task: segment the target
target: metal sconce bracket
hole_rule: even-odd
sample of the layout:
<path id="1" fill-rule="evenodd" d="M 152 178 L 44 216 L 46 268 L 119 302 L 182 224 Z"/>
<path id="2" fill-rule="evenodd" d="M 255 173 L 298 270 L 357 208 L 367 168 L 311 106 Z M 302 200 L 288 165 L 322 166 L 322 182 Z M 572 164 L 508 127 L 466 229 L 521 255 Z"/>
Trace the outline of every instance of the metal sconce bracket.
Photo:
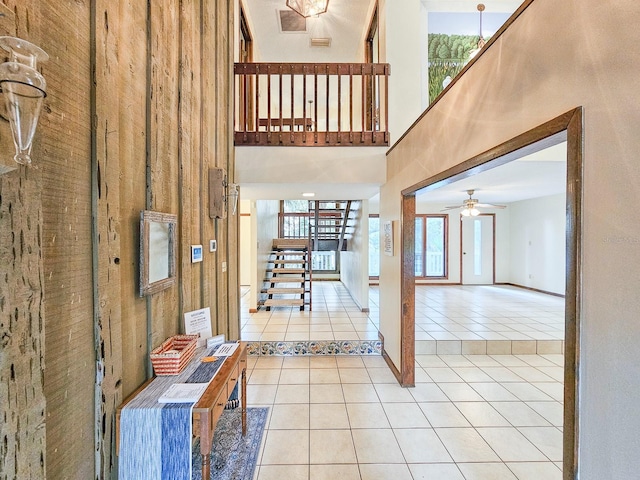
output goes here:
<path id="1" fill-rule="evenodd" d="M 236 214 L 239 193 L 237 184 L 229 184 L 226 171 L 222 168 L 215 167 L 209 169 L 209 218 L 226 218 L 229 201 L 232 208 L 232 215 Z"/>

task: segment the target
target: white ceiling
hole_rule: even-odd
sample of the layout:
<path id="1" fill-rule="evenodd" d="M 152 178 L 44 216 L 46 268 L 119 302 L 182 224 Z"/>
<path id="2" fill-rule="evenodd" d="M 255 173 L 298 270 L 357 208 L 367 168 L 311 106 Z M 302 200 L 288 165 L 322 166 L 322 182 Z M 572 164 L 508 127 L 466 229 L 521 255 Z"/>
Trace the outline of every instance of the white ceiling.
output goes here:
<path id="1" fill-rule="evenodd" d="M 245 0 L 244 4 L 254 43 L 254 61 L 267 62 L 360 62 L 359 56 L 363 43 L 362 37 L 364 26 L 368 25 L 368 11 L 372 0 L 330 0 L 327 13 L 307 19 L 307 33 L 281 33 L 277 10 L 288 10 L 285 0 Z M 310 47 L 310 40 L 312 38 L 331 37 L 331 47 Z"/>
<path id="2" fill-rule="evenodd" d="M 473 197 L 477 199 L 482 203 L 507 203 L 534 198 L 563 193 L 566 187 L 566 141 L 556 145 L 498 167 L 447 185 L 437 189 L 417 194 L 417 202 L 457 205 L 461 204 L 464 199 L 468 198 L 466 191 L 470 189 L 475 190 Z"/>

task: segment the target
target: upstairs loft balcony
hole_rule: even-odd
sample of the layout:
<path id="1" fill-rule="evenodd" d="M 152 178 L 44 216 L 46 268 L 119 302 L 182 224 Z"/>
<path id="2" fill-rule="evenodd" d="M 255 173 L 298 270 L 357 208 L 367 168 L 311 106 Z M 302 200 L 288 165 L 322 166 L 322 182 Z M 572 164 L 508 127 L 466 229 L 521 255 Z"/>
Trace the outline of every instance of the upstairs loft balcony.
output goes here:
<path id="1" fill-rule="evenodd" d="M 389 64 L 347 63 L 236 63 L 234 67 L 235 79 L 235 95 L 234 142 L 236 146 L 389 146 L 388 117 L 388 78 L 390 71 Z"/>

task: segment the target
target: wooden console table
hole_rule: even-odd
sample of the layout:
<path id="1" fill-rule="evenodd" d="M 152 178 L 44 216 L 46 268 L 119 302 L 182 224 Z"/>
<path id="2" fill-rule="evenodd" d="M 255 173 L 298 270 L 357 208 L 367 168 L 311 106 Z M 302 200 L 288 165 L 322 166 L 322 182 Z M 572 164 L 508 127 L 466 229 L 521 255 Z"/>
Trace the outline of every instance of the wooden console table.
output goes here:
<path id="1" fill-rule="evenodd" d="M 210 479 L 210 454 L 216 425 L 232 392 L 239 381 L 241 381 L 241 391 L 242 435 L 246 435 L 247 422 L 246 393 L 247 342 L 241 342 L 234 353 L 226 359 L 210 383 L 198 402 L 193 407 L 192 414 L 193 434 L 200 437 L 200 450 L 202 457 L 202 479 Z M 141 386 L 120 405 L 116 412 L 116 452 L 119 452 L 120 426 L 121 410 L 154 379 L 151 379 Z"/>

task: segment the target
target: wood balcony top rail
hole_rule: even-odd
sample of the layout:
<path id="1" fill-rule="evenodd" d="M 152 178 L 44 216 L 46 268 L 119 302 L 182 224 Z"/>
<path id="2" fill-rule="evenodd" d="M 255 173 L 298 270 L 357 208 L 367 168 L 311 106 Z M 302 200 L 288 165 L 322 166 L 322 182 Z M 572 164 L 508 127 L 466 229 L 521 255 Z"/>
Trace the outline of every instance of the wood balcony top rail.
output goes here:
<path id="1" fill-rule="evenodd" d="M 390 75 L 390 65 L 378 63 L 265 63 L 234 63 L 234 74 L 239 75 L 265 75 L 269 74 L 276 75 L 280 74 L 287 75 L 311 75 L 315 74 L 322 75 Z"/>

